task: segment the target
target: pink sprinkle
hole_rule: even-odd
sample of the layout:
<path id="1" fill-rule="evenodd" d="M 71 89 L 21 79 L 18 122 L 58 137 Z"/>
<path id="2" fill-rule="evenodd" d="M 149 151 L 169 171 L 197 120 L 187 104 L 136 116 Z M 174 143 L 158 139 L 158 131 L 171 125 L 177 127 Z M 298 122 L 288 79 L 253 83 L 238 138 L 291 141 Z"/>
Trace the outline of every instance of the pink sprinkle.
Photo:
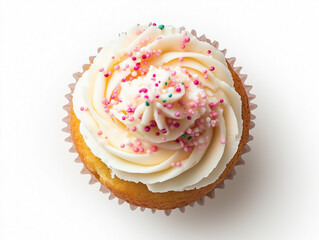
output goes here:
<path id="1" fill-rule="evenodd" d="M 155 87 L 158 87 L 159 86 L 158 83 L 155 83 Z"/>
<path id="2" fill-rule="evenodd" d="M 159 97 L 158 93 L 155 97 L 155 98 L 159 98 Z"/>
<path id="3" fill-rule="evenodd" d="M 225 101 L 222 99 L 220 99 L 220 103 L 223 103 Z"/>
<path id="4" fill-rule="evenodd" d="M 194 80 L 193 82 L 196 86 L 197 84 L 198 86 L 199 82 L 198 80 Z"/>
<path id="5" fill-rule="evenodd" d="M 181 92 L 181 88 L 179 86 L 177 89 L 176 87 L 176 92 Z"/>
<path id="6" fill-rule="evenodd" d="M 125 120 L 127 118 L 124 116 L 122 116 L 122 120 Z"/>
<path id="7" fill-rule="evenodd" d="M 213 117 L 217 117 L 218 115 L 218 113 L 217 112 L 213 112 L 212 115 Z"/>
<path id="8" fill-rule="evenodd" d="M 176 75 L 176 71 L 172 71 L 171 74 L 171 75 L 175 76 L 173 75 Z"/>
<path id="9" fill-rule="evenodd" d="M 120 147 L 123 148 L 125 147 L 125 144 L 121 144 Z"/>
<path id="10" fill-rule="evenodd" d="M 150 127 L 148 126 L 147 126 L 143 129 L 147 132 L 151 131 L 150 130 Z"/>
<path id="11" fill-rule="evenodd" d="M 187 131 L 188 134 L 191 134 L 192 133 L 192 129 L 190 128 L 188 128 Z"/>
<path id="12" fill-rule="evenodd" d="M 157 151 L 157 146 L 152 146 L 151 149 L 153 152 Z"/>
<path id="13" fill-rule="evenodd" d="M 114 113 L 111 113 L 109 114 L 111 118 L 112 117 L 114 116 Z"/>
<path id="14" fill-rule="evenodd" d="M 97 133 L 98 135 L 102 135 L 102 131 L 100 129 Z"/>
<path id="15" fill-rule="evenodd" d="M 158 132 L 156 132 L 155 135 L 158 136 L 161 134 Z"/>
<path id="16" fill-rule="evenodd" d="M 191 120 L 191 116 L 187 116 L 187 119 L 190 120 Z"/>
<path id="17" fill-rule="evenodd" d="M 182 48 L 180 49 L 182 49 L 186 48 L 185 47 L 184 43 L 183 45 L 182 43 L 180 47 Z"/>
<path id="18" fill-rule="evenodd" d="M 123 77 L 122 82 L 126 82 L 127 80 L 128 79 L 124 78 Z"/>
<path id="19" fill-rule="evenodd" d="M 109 77 L 109 75 L 108 74 L 104 74 L 104 77 Z"/>
<path id="20" fill-rule="evenodd" d="M 90 109 L 87 107 L 86 106 L 85 111 L 88 111 Z"/>
<path id="21" fill-rule="evenodd" d="M 162 141 L 165 141 L 166 139 L 166 137 L 162 137 Z"/>
<path id="22" fill-rule="evenodd" d="M 211 52 L 211 50 L 208 50 L 207 53 L 210 54 Z"/>
<path id="23" fill-rule="evenodd" d="M 137 128 L 135 127 L 137 126 L 133 126 L 132 129 L 133 132 L 135 132 Z"/>
<path id="24" fill-rule="evenodd" d="M 178 123 L 176 123 L 174 124 L 175 128 L 177 128 L 181 125 Z"/>
<path id="25" fill-rule="evenodd" d="M 133 150 L 134 152 L 138 152 L 139 150 L 139 148 L 138 147 L 134 147 Z"/>
<path id="26" fill-rule="evenodd" d="M 142 59 L 146 59 L 146 55 L 144 53 L 142 56 Z"/>
<path id="27" fill-rule="evenodd" d="M 171 164 L 172 167 L 175 167 L 175 163 L 173 161 Z"/>
<path id="28" fill-rule="evenodd" d="M 115 65 L 114 68 L 115 70 L 119 70 L 120 68 L 120 66 L 119 65 Z"/>
<path id="29" fill-rule="evenodd" d="M 103 72 L 104 70 L 104 68 L 101 68 L 100 67 L 99 72 Z"/>
<path id="30" fill-rule="evenodd" d="M 158 124 L 154 121 L 153 120 L 150 124 L 151 127 L 156 127 L 157 125 Z"/>
<path id="31" fill-rule="evenodd" d="M 134 121 L 134 117 L 133 116 L 129 116 L 128 119 L 130 121 Z"/>
<path id="32" fill-rule="evenodd" d="M 184 60 L 183 57 L 179 57 L 179 61 L 182 62 Z"/>
<path id="33" fill-rule="evenodd" d="M 144 148 L 142 146 L 139 150 L 140 152 L 144 152 Z"/>
<path id="34" fill-rule="evenodd" d="M 137 143 L 138 146 L 141 146 L 141 142 L 139 140 Z"/>
<path id="35" fill-rule="evenodd" d="M 137 35 L 141 34 L 141 32 L 142 31 L 138 30 L 136 32 Z"/>
<path id="36" fill-rule="evenodd" d="M 177 162 L 176 165 L 176 166 L 180 167 L 182 165 L 181 162 Z"/>
<path id="37" fill-rule="evenodd" d="M 208 77 L 208 75 L 206 73 L 204 76 L 204 79 L 207 79 Z"/>
<path id="38" fill-rule="evenodd" d="M 202 150 L 202 145 L 199 145 L 198 148 L 200 150 Z"/>
<path id="39" fill-rule="evenodd" d="M 108 71 L 108 75 L 111 76 L 112 74 L 112 72 L 110 71 Z"/>
<path id="40" fill-rule="evenodd" d="M 185 38 L 186 42 L 190 42 L 190 37 L 187 37 Z"/>
<path id="41" fill-rule="evenodd" d="M 224 139 L 222 139 L 220 140 L 221 144 L 225 144 L 226 142 L 226 140 Z"/>
<path id="42" fill-rule="evenodd" d="M 80 108 L 81 111 L 84 111 L 84 107 L 82 105 Z"/>
<path id="43" fill-rule="evenodd" d="M 136 61 L 136 57 L 135 56 L 131 58 L 133 59 L 131 60 Z"/>
<path id="44" fill-rule="evenodd" d="M 203 69 L 203 73 L 206 74 L 207 72 L 206 68 L 204 71 Z"/>
<path id="45" fill-rule="evenodd" d="M 215 128 L 213 127 L 217 126 L 215 124 L 211 124 L 211 127 Z"/>
<path id="46" fill-rule="evenodd" d="M 214 65 L 213 67 L 212 65 L 209 70 L 212 71 L 216 70 L 215 69 Z"/>
<path id="47" fill-rule="evenodd" d="M 180 117 L 180 113 L 179 112 L 175 112 L 175 117 Z"/>
<path id="48" fill-rule="evenodd" d="M 130 142 L 129 147 L 132 147 L 133 145 L 133 143 L 131 143 Z"/>

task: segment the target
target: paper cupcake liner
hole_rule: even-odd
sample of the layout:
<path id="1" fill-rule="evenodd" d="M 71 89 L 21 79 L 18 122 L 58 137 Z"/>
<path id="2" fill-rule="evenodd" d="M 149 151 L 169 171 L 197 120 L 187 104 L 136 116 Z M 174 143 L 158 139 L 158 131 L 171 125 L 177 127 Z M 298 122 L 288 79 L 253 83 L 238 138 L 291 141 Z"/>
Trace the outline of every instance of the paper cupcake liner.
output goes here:
<path id="1" fill-rule="evenodd" d="M 82 66 L 83 72 L 78 72 L 73 74 L 74 82 L 68 85 L 70 89 L 69 93 L 64 96 L 68 99 L 68 103 L 62 107 L 67 112 L 67 116 L 63 118 L 63 122 L 64 122 L 68 125 L 61 130 L 69 135 L 64 141 L 71 143 L 72 145 L 68 151 L 72 153 L 77 153 L 75 146 L 72 139 L 71 133 L 70 120 L 72 97 L 74 91 L 75 85 L 82 75 L 88 68 L 93 61 L 96 56 L 90 56 L 89 59 L 90 64 L 85 64 Z M 244 165 L 245 163 L 241 156 L 235 165 L 235 166 L 230 172 L 228 176 L 207 194 L 203 197 L 196 201 L 184 207 L 180 208 L 171 209 L 165 210 L 161 210 L 149 208 L 153 213 L 157 212 L 164 212 L 166 216 L 169 216 L 174 209 L 174 211 L 178 210 L 183 213 L 185 212 L 186 208 L 194 207 L 196 203 L 202 206 L 205 204 L 205 198 L 213 199 L 215 196 L 215 188 L 224 189 L 225 185 L 224 181 L 228 179 L 228 180 L 232 180 L 236 174 L 236 166 L 240 165 Z M 83 164 L 83 167 L 80 174 L 87 174 L 91 176 L 88 184 L 100 184 L 100 188 L 99 190 L 103 193 L 108 194 L 110 200 L 117 199 L 119 205 L 122 205 L 124 203 L 128 204 L 131 210 L 135 210 L 139 208 L 142 213 L 148 208 L 136 206 L 128 203 L 124 200 L 117 197 L 92 174 L 86 168 L 82 162 L 79 156 L 75 157 L 75 162 L 78 163 Z M 252 90 L 252 85 L 246 85 L 245 82 L 248 75 L 240 73 L 242 68 L 243 67 L 238 66 L 236 67 L 234 66 L 236 59 L 235 57 L 226 58 L 226 59 L 232 68 L 238 75 L 241 80 L 247 94 L 249 103 L 250 111 L 256 109 L 257 105 L 251 101 L 257 96 L 249 92 Z M 219 44 L 217 41 L 211 41 L 204 35 L 197 37 L 197 33 L 194 29 L 190 32 L 200 40 L 207 42 L 213 46 L 218 50 Z M 249 141 L 253 140 L 253 136 L 250 134 L 247 142 L 244 148 L 242 155 L 248 153 L 251 149 L 248 144 Z M 256 124 L 252 121 L 256 118 L 251 112 L 250 123 L 250 130 L 254 128 Z M 226 56 L 227 49 L 221 50 L 221 52 Z M 102 48 L 98 48 L 97 53 L 99 53 Z M 180 27 L 181 30 L 185 29 L 184 27 Z"/>

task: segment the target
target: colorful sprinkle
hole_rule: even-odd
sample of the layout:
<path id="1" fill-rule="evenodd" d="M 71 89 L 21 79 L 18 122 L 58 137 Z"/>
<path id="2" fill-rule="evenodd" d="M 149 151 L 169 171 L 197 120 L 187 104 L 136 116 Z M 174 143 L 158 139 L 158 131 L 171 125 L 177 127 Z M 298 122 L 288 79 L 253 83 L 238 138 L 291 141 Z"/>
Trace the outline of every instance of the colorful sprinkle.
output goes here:
<path id="1" fill-rule="evenodd" d="M 84 107 L 82 105 L 80 108 L 81 111 L 84 111 Z"/>
<path id="2" fill-rule="evenodd" d="M 224 139 L 222 139 L 220 140 L 221 144 L 225 144 L 226 142 L 226 140 Z"/>
<path id="3" fill-rule="evenodd" d="M 162 30 L 163 30 L 165 26 L 161 24 L 162 25 L 158 25 L 158 28 Z"/>
<path id="4" fill-rule="evenodd" d="M 212 71 L 216 70 L 215 69 L 214 65 L 213 67 L 212 65 L 209 70 Z"/>
<path id="5" fill-rule="evenodd" d="M 147 106 L 151 105 L 146 101 L 145 104 Z"/>
<path id="6" fill-rule="evenodd" d="M 96 133 L 99 135 L 102 135 L 103 132 L 100 130 Z"/>
<path id="7" fill-rule="evenodd" d="M 156 152 L 158 148 L 157 147 L 157 146 L 152 146 L 151 149 L 151 151 L 155 152 L 155 150 Z"/>

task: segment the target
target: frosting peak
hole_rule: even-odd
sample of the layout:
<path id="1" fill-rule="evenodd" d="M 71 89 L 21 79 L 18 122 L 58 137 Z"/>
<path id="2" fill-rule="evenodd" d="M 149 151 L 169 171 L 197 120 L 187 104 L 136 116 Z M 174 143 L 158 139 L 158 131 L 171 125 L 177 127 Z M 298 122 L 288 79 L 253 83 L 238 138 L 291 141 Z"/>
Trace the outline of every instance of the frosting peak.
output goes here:
<path id="1" fill-rule="evenodd" d="M 207 43 L 199 41 L 195 36 L 170 26 L 163 28 L 152 26 L 137 26 L 103 49 L 98 55 L 93 63 L 76 85 L 73 101 L 75 113 L 81 121 L 80 130 L 92 153 L 103 160 L 116 176 L 122 179 L 146 184 L 150 190 L 155 192 L 178 191 L 202 187 L 215 181 L 236 152 L 242 132 L 241 107 L 240 97 L 233 87 L 233 81 L 223 54 Z"/>

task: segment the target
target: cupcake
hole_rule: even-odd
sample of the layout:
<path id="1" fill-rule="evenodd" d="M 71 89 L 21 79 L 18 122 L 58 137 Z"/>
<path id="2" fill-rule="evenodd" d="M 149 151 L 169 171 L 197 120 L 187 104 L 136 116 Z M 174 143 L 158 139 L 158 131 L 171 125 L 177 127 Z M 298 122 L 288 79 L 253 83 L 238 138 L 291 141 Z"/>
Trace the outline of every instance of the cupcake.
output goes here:
<path id="1" fill-rule="evenodd" d="M 78 154 L 86 168 L 117 197 L 135 206 L 164 210 L 184 207 L 200 199 L 212 190 L 227 177 L 239 159 L 249 138 L 250 114 L 249 100 L 243 84 L 239 76 L 220 51 L 206 41 L 185 30 L 169 26 L 152 24 L 135 26 L 104 47 L 81 76 L 75 86 L 70 114 L 70 123 L 72 138 Z"/>

